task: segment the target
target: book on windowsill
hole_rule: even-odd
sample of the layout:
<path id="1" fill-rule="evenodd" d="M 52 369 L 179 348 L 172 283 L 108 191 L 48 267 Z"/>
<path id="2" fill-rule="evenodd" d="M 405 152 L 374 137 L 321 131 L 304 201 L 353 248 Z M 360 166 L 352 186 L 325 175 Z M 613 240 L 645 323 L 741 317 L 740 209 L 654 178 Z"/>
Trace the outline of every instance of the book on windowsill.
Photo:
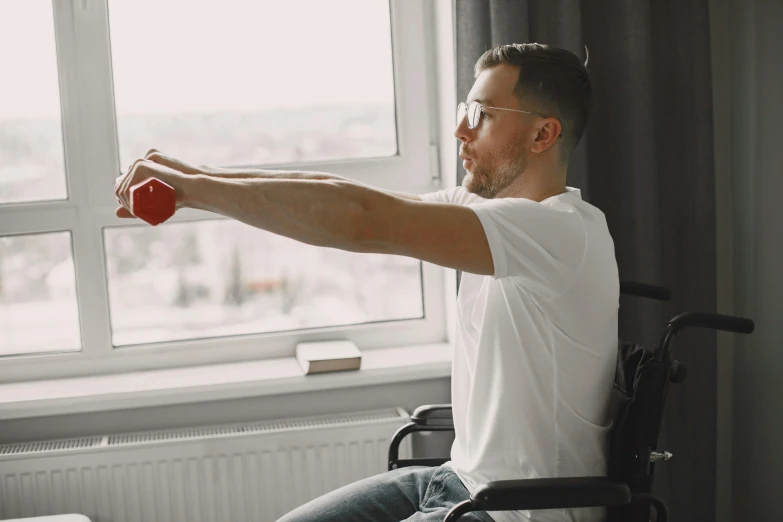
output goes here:
<path id="1" fill-rule="evenodd" d="M 354 343 L 350 341 L 341 341 L 307 342 L 298 343 L 296 347 L 296 359 L 306 375 L 320 373 L 360 369 L 361 363 L 361 353 Z"/>

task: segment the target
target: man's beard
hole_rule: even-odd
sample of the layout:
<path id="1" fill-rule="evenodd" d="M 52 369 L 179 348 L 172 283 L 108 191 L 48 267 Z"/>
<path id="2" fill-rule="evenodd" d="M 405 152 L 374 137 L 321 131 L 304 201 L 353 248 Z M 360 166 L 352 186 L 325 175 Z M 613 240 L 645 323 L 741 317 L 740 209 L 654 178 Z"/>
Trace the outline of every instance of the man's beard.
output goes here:
<path id="1" fill-rule="evenodd" d="M 481 166 L 474 162 L 472 172 L 467 172 L 462 182 L 462 186 L 467 190 L 485 199 L 492 199 L 505 189 L 526 170 L 527 157 L 525 144 L 520 143 L 517 147 L 504 157 L 494 155 L 484 159 Z"/>

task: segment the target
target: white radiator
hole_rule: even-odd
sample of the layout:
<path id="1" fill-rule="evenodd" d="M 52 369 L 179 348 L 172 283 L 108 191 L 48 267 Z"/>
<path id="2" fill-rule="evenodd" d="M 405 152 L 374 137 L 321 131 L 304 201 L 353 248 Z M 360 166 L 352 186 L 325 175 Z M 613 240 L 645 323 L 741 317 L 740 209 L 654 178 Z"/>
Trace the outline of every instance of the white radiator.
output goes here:
<path id="1" fill-rule="evenodd" d="M 67 513 L 82 513 L 95 522 L 272 522 L 301 504 L 344 485 L 386 471 L 389 445 L 395 431 L 411 419 L 402 407 L 333 416 L 324 416 L 105 436 L 0 446 L 0 519 Z M 400 445 L 400 458 L 411 458 L 411 436 L 407 436 Z"/>

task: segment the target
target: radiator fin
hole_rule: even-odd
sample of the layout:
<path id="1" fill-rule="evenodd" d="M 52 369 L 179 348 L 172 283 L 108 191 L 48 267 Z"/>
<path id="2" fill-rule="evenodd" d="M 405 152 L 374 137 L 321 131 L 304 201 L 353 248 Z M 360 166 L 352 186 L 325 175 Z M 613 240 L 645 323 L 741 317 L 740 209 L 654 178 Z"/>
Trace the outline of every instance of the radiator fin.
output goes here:
<path id="1" fill-rule="evenodd" d="M 266 434 L 277 433 L 291 430 L 312 429 L 333 426 L 344 426 L 362 424 L 377 421 L 385 421 L 402 418 L 396 409 L 376 412 L 367 412 L 326 417 L 314 417 L 263 422 L 230 424 L 218 426 L 139 432 L 108 437 L 107 446 L 118 446 L 134 444 L 154 443 L 164 441 L 178 441 L 240 435 Z"/>
<path id="2" fill-rule="evenodd" d="M 87 438 L 76 438 L 46 441 L 0 445 L 0 456 L 21 455 L 34 454 L 82 449 L 86 449 L 98 447 L 102 445 L 103 437 L 91 437 Z"/>

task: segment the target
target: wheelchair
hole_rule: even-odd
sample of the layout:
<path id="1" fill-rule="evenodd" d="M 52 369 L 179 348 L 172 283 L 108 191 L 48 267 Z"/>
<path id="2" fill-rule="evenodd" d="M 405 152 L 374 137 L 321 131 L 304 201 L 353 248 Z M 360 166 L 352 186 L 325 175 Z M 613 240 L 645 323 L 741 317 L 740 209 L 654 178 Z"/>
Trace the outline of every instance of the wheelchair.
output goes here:
<path id="1" fill-rule="evenodd" d="M 686 376 L 686 366 L 672 358 L 671 344 L 677 334 L 687 328 L 705 328 L 747 334 L 754 330 L 754 322 L 746 318 L 707 312 L 685 312 L 670 320 L 655 351 L 651 351 L 638 344 L 619 341 L 613 397 L 613 425 L 610 431 L 607 476 L 506 480 L 494 481 L 479 485 L 468 499 L 454 506 L 448 513 L 443 522 L 456 522 L 463 514 L 473 511 L 533 510 L 566 508 L 607 507 L 607 522 L 649 522 L 650 508 L 654 508 L 657 522 L 668 522 L 668 508 L 661 499 L 651 494 L 655 464 L 672 458 L 672 453 L 657 448 L 665 401 L 671 384 L 683 382 Z M 398 429 L 390 444 L 388 462 L 390 471 L 404 466 L 441 466 L 450 458 L 427 458 L 399 459 L 399 445 L 405 436 L 416 431 L 454 431 L 451 404 L 421 405 L 411 414 L 411 422 Z M 672 297 L 668 288 L 623 280 L 620 285 L 621 294 L 667 301 Z"/>

